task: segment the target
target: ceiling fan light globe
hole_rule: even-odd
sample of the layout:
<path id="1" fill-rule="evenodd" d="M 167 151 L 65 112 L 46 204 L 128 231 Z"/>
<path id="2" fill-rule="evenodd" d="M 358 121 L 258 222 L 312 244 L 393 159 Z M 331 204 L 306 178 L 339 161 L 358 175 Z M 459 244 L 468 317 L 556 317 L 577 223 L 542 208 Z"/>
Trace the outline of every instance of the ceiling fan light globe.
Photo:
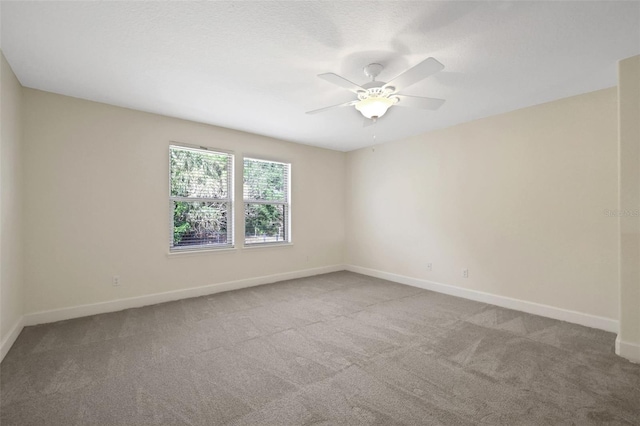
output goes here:
<path id="1" fill-rule="evenodd" d="M 386 97 L 371 97 L 361 100 L 355 104 L 355 108 L 365 117 L 371 119 L 375 117 L 378 118 L 384 115 L 387 111 L 389 107 L 395 104 L 396 100 Z"/>

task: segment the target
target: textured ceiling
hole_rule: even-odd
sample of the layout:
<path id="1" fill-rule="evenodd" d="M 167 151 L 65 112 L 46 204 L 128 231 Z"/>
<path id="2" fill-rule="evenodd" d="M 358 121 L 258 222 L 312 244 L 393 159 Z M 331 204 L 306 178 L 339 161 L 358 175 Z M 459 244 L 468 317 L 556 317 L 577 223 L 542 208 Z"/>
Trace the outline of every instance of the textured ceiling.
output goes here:
<path id="1" fill-rule="evenodd" d="M 72 96 L 256 133 L 291 141 L 346 151 L 373 144 L 394 140 L 486 116 L 616 85 L 616 60 L 640 53 L 640 2 L 348 2 L 2 2 L 2 50 L 24 86 Z M 445 70 L 403 91 L 407 94 L 447 99 L 438 112 L 394 107 L 374 126 L 363 128 L 363 119 L 353 107 L 306 116 L 305 111 L 352 100 L 351 93 L 316 77 L 318 73 L 335 72 L 361 85 L 367 81 L 361 69 L 371 61 L 386 65 L 378 80 L 387 81 L 431 55 L 444 64 Z"/>

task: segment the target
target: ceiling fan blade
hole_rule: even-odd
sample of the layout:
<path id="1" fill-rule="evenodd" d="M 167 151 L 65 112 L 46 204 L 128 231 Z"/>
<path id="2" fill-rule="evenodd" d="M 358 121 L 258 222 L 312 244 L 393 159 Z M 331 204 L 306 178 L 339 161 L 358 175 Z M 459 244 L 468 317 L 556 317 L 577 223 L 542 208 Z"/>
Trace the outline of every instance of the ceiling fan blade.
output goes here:
<path id="1" fill-rule="evenodd" d="M 318 77 L 324 80 L 339 86 L 347 89 L 355 93 L 359 91 L 364 91 L 365 89 L 354 83 L 334 73 L 326 73 L 322 74 L 319 74 Z"/>
<path id="2" fill-rule="evenodd" d="M 430 57 L 406 71 L 384 85 L 385 88 L 391 86 L 395 87 L 396 90 L 401 90 L 422 80 L 444 69 L 444 65 L 432 57 Z"/>
<path id="3" fill-rule="evenodd" d="M 354 101 L 350 101 L 345 103 L 340 104 L 322 108 L 306 112 L 306 114 L 314 114 L 326 111 L 335 108 L 336 108 L 355 105 L 355 104 L 359 101 L 355 100 Z"/>
<path id="4" fill-rule="evenodd" d="M 439 109 L 446 100 L 434 98 L 411 96 L 398 94 L 394 95 L 400 100 L 395 105 L 399 106 L 410 107 L 432 110 Z"/>

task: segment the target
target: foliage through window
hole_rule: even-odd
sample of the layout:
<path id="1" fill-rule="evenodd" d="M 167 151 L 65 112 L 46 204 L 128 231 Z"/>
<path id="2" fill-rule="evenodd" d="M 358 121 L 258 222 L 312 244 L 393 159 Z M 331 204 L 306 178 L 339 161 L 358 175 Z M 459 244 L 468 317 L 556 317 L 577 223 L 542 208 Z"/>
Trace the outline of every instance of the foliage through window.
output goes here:
<path id="1" fill-rule="evenodd" d="M 290 242 L 290 202 L 289 198 L 290 164 L 248 158 L 244 158 L 243 192 L 245 207 L 245 245 L 265 243 L 275 243 Z"/>
<path id="2" fill-rule="evenodd" d="M 232 219 L 232 173 L 233 155 L 204 149 L 199 149 L 182 146 L 170 145 L 170 201 L 172 216 L 172 229 L 170 246 L 172 250 L 229 247 L 233 246 Z"/>

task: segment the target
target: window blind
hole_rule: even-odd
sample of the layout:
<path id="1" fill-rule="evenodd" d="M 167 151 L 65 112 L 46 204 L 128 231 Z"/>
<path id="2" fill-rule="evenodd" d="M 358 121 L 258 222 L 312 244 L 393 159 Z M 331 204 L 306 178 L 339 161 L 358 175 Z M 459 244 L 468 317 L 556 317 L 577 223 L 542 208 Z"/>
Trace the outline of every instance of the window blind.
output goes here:
<path id="1" fill-rule="evenodd" d="M 176 145 L 170 145 L 170 201 L 172 217 L 170 249 L 175 250 L 226 247 L 233 246 L 233 235 L 231 227 L 232 207 L 231 192 L 233 163 L 233 155 L 204 148 L 200 149 Z"/>
<path id="2" fill-rule="evenodd" d="M 244 158 L 243 187 L 243 198 L 245 206 L 245 245 L 268 243 L 285 243 L 291 241 L 290 234 L 290 164 L 251 158 Z"/>
<path id="3" fill-rule="evenodd" d="M 171 196 L 175 197 L 192 198 L 227 199 L 229 195 L 230 183 L 229 173 L 232 167 L 232 155 L 228 154 L 199 149 L 188 148 L 177 146 L 171 146 Z"/>
<path id="4" fill-rule="evenodd" d="M 244 175 L 243 196 L 245 201 L 258 202 L 288 202 L 289 170 L 290 164 L 248 158 L 244 158 Z"/>

